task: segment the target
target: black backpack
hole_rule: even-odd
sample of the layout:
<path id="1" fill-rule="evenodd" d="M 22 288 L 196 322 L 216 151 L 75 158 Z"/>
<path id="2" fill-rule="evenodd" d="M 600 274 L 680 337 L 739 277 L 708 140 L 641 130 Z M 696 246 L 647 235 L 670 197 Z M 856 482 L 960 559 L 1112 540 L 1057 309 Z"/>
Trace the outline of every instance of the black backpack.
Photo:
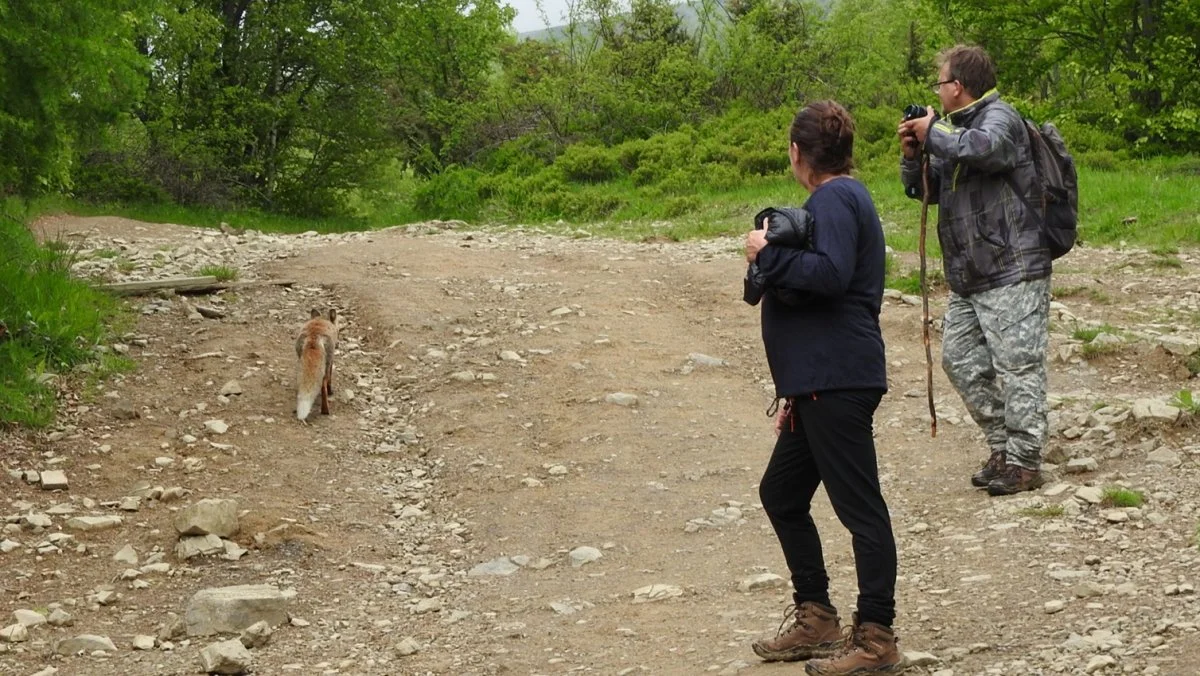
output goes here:
<path id="1" fill-rule="evenodd" d="M 1041 219 L 1046 243 L 1052 259 L 1057 259 L 1071 250 L 1077 240 L 1078 206 L 1078 183 L 1075 163 L 1058 129 L 1051 122 L 1044 123 L 1040 128 L 1028 119 L 1023 119 L 1029 137 L 1033 162 L 1037 177 L 1033 190 L 1033 197 L 1037 200 L 1038 206 L 1031 204 L 1030 197 L 1020 193 L 1010 173 L 1007 178 L 1014 192 L 1031 212 Z"/>

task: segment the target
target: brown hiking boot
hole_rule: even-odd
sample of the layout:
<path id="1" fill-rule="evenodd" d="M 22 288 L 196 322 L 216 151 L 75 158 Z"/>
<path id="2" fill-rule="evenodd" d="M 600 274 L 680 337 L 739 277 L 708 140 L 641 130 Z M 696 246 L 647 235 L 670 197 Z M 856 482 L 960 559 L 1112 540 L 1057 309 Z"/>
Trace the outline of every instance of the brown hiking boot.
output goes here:
<path id="1" fill-rule="evenodd" d="M 1035 490 L 1043 485 L 1044 479 L 1040 471 L 1036 470 L 1030 470 L 1014 465 L 1009 465 L 1002 474 L 988 484 L 987 489 L 989 495 L 994 496 L 1012 495 L 1024 491 Z"/>
<path id="2" fill-rule="evenodd" d="M 789 606 L 775 638 L 759 640 L 752 644 L 753 651 L 765 661 L 795 661 L 830 655 L 834 653 L 841 644 L 842 636 L 840 621 L 835 609 L 811 601 L 802 603 L 797 607 Z M 793 624 L 784 628 L 790 618 Z"/>
<path id="3" fill-rule="evenodd" d="M 897 674 L 904 670 L 903 658 L 896 647 L 897 639 L 891 629 L 875 623 L 859 623 L 856 614 L 853 627 L 847 628 L 848 640 L 836 654 L 826 659 L 813 660 L 806 663 L 805 672 L 811 676 L 864 676 Z"/>
<path id="4" fill-rule="evenodd" d="M 999 477 L 1003 472 L 1006 466 L 1006 457 L 1004 451 L 993 451 L 983 467 L 971 477 L 971 484 L 976 487 L 987 487 L 991 481 Z"/>

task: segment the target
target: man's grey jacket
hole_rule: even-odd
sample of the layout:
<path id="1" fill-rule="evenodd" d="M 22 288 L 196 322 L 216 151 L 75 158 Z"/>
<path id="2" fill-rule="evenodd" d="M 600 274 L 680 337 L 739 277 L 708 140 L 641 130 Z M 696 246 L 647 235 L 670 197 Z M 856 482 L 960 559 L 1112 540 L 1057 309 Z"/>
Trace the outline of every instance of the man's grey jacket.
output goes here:
<path id="1" fill-rule="evenodd" d="M 1052 259 L 1047 248 L 1039 215 L 1031 214 L 1014 191 L 1014 187 L 1033 201 L 1036 176 L 1028 137 L 1021 116 L 993 90 L 971 104 L 948 114 L 931 125 L 924 147 L 930 154 L 930 203 L 939 204 L 938 233 L 945 275 L 951 290 L 962 296 L 1050 275 Z M 919 160 L 901 159 L 901 178 L 908 194 L 921 198 L 922 186 Z"/>

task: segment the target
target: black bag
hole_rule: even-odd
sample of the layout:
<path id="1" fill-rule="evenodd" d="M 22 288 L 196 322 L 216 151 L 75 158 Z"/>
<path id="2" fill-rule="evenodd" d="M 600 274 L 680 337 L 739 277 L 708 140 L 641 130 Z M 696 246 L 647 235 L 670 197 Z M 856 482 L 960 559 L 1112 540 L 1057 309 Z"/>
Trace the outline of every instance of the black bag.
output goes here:
<path id="1" fill-rule="evenodd" d="M 1052 123 L 1044 123 L 1040 128 L 1027 118 L 1024 122 L 1031 144 L 1031 153 L 1037 177 L 1034 189 L 1035 203 L 1031 203 L 1030 198 L 1020 192 L 1010 174 L 1006 177 L 1013 191 L 1030 211 L 1041 221 L 1046 244 L 1052 259 L 1057 259 L 1071 250 L 1077 238 L 1078 186 L 1075 163 L 1060 133 Z"/>
<path id="2" fill-rule="evenodd" d="M 754 216 L 754 230 L 763 229 L 766 221 L 766 241 L 772 245 L 807 250 L 812 250 L 813 224 L 812 215 L 802 208 L 766 208 Z M 805 305 L 810 301 L 811 294 L 805 291 L 767 286 L 766 282 L 756 263 L 750 263 L 744 281 L 743 300 L 750 305 L 757 305 L 768 289 L 784 304 L 795 307 Z"/>

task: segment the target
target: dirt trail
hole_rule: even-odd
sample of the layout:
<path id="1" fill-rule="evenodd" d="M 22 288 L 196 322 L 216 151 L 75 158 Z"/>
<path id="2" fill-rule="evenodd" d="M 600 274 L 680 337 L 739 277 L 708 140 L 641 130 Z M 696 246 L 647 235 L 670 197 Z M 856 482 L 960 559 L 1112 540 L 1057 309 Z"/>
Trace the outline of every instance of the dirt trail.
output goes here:
<path id="1" fill-rule="evenodd" d="M 38 556 L 32 548 L 45 534 L 14 529 L 7 535 L 26 547 L 0 556 L 7 570 L 3 611 L 67 603 L 74 627 L 30 629 L 31 640 L 0 652 L 0 669 L 22 675 L 52 664 L 63 674 L 195 673 L 204 639 L 172 639 L 172 650 L 131 651 L 129 636 L 154 633 L 199 588 L 268 582 L 297 592 L 290 611 L 304 626 L 286 626 L 254 654 L 256 673 L 796 673 L 797 665 L 760 665 L 748 643 L 777 626 L 787 593 L 782 588 L 740 592 L 739 583 L 762 572 L 788 575 L 756 492 L 773 437 L 764 411 L 772 396 L 754 309 L 740 302 L 742 265 L 732 240 L 676 245 L 645 245 L 433 228 L 403 228 L 345 237 L 255 240 L 115 219 L 63 219 L 45 224 L 51 232 L 90 231 L 90 246 L 146 251 L 195 246 L 210 252 L 281 249 L 242 263 L 248 277 L 296 280 L 294 288 L 250 287 L 212 299 L 133 301 L 135 308 L 159 307 L 137 323 L 136 372 L 68 408 L 58 434 L 8 434 L 0 457 L 6 469 L 42 469 L 52 452 L 71 477 L 70 494 L 50 494 L 6 477 L 7 513 L 20 514 L 69 501 L 82 513 L 102 512 L 141 482 L 189 489 L 188 498 L 233 497 L 246 512 L 237 541 L 251 551 L 239 561 L 174 559 L 173 504 L 151 502 L 112 531 L 74 534 L 87 548 Z M 1136 397 L 1165 399 L 1184 386 L 1199 390 L 1183 363 L 1144 336 L 1089 362 L 1070 355 L 1072 320 L 1057 317 L 1051 385 L 1057 406 L 1054 448 L 1099 460 L 1098 471 L 1062 477 L 1070 486 L 1055 494 L 991 500 L 965 483 L 983 456 L 981 439 L 940 372 L 935 375 L 942 424 L 937 440 L 927 436 L 919 308 L 894 297 L 882 312 L 891 390 L 876 418 L 882 477 L 900 547 L 897 629 L 904 649 L 931 652 L 941 663 L 913 671 L 963 674 L 1122 673 L 1192 674 L 1200 652 L 1200 602 L 1179 585 L 1200 585 L 1200 557 L 1190 541 L 1200 516 L 1197 426 L 1117 419 Z M 1076 319 L 1187 336 L 1200 331 L 1196 260 L 1183 255 L 1180 268 L 1157 269 L 1117 251 L 1078 251 L 1063 260 L 1055 284 Z M 333 305 L 344 319 L 333 415 L 306 426 L 292 420 L 292 336 L 310 308 Z M 127 542 L 143 553 L 159 547 L 174 571 L 139 590 L 117 581 L 120 602 L 104 607 L 88 597 L 122 571 L 111 554 Z M 855 588 L 849 540 L 821 495 L 816 509 L 837 605 L 852 610 Z M 1123 483 L 1146 493 L 1147 505 L 1118 518 L 1073 496 L 1079 486 Z M 108 657 L 53 657 L 54 640 L 79 633 L 108 634 L 119 648 Z M 676 587 L 680 596 L 642 604 L 632 593 L 651 584 Z M 189 319 L 189 304 L 212 304 L 226 312 L 222 320 Z M 523 564 L 507 574 L 469 572 L 504 556 Z M 573 567 L 568 552 L 592 546 L 602 558 Z M 202 422 L 217 417 L 231 426 L 225 435 L 206 433 Z M 216 393 L 233 378 L 244 391 L 225 402 Z M 1176 452 L 1178 464 L 1147 462 L 1148 453 Z M 631 406 L 605 401 L 615 392 L 637 397 Z M 420 647 L 414 655 L 395 649 L 408 636 Z M 1043 604 L 1058 599 L 1066 609 L 1049 614 Z"/>

